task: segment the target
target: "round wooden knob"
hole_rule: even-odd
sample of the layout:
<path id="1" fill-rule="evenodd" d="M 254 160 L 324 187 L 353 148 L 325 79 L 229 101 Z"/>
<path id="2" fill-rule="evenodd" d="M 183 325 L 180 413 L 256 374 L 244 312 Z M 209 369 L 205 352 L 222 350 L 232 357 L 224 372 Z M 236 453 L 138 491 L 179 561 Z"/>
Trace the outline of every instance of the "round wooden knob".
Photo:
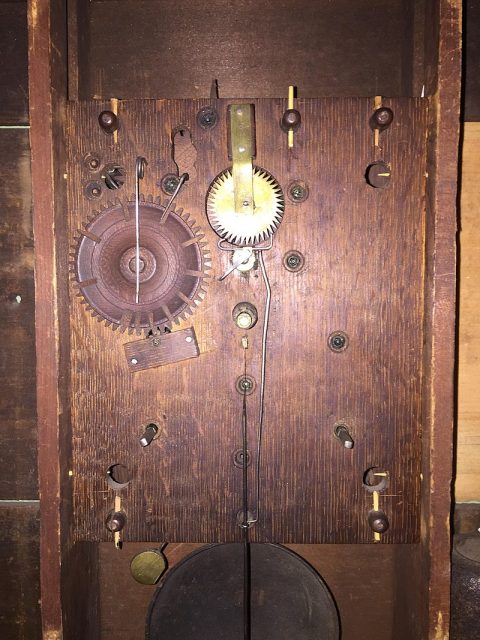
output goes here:
<path id="1" fill-rule="evenodd" d="M 368 515 L 368 521 L 369 525 L 374 532 L 379 533 L 384 533 L 388 530 L 389 526 L 389 522 L 387 517 L 385 513 L 381 510 L 377 511 L 371 510 Z"/>
<path id="2" fill-rule="evenodd" d="M 117 115 L 110 111 L 106 110 L 101 112 L 98 118 L 100 127 L 108 134 L 113 134 L 119 127 L 119 123 Z"/>
<path id="3" fill-rule="evenodd" d="M 117 512 L 113 511 L 107 516 L 106 522 L 106 526 L 108 530 L 114 533 L 121 531 L 124 527 L 126 523 L 126 517 L 124 513 L 120 511 Z"/>
<path id="4" fill-rule="evenodd" d="M 377 129 L 381 131 L 387 128 L 392 124 L 394 115 L 392 110 L 387 107 L 381 107 L 376 109 L 372 115 L 370 121 L 370 125 L 372 129 Z"/>
<path id="5" fill-rule="evenodd" d="M 284 112 L 281 122 L 281 127 L 283 131 L 287 132 L 290 130 L 296 131 L 300 127 L 301 121 L 301 116 L 299 111 L 295 109 L 289 109 Z"/>

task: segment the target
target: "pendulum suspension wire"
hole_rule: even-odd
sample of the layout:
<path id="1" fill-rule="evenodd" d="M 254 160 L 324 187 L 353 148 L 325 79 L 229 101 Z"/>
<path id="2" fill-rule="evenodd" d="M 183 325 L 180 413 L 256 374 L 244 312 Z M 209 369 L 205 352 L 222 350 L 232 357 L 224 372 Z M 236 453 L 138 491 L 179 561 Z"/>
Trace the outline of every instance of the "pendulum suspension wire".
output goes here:
<path id="1" fill-rule="evenodd" d="M 140 188 L 140 181 L 144 176 L 145 167 L 147 163 L 145 158 L 140 156 L 136 158 L 135 173 L 136 180 L 135 181 L 135 234 L 136 238 L 135 259 L 136 286 L 135 293 L 135 303 L 139 304 L 140 275 L 140 231 L 139 210 Z"/>
<path id="2" fill-rule="evenodd" d="M 264 416 L 265 386 L 266 370 L 266 353 L 271 300 L 271 289 L 263 258 L 263 251 L 259 250 L 257 254 L 266 290 L 266 294 L 262 341 L 261 370 L 260 399 L 257 438 L 256 483 L 256 514 L 254 519 L 249 518 L 248 499 L 248 436 L 247 401 L 247 388 L 243 389 L 242 418 L 242 463 L 243 507 L 242 527 L 243 533 L 243 558 L 244 562 L 243 583 L 244 640 L 251 640 L 251 550 L 249 536 L 249 528 L 260 520 L 260 478 L 261 456 Z M 248 337 L 243 337 L 242 342 L 244 350 L 244 378 L 247 378 L 247 359 Z"/>
<path id="3" fill-rule="evenodd" d="M 243 585 L 243 602 L 244 624 L 244 640 L 250 640 L 251 636 L 251 565 L 249 533 L 248 496 L 248 431 L 247 408 L 247 398 L 246 387 L 243 391 L 242 414 L 242 470 L 243 492 L 243 519 L 242 523 L 243 537 L 243 557 L 244 561 L 243 576 L 244 580 Z M 248 345 L 247 338 L 244 338 L 244 379 L 246 379 L 247 371 L 247 356 L 246 346 Z"/>
<path id="4" fill-rule="evenodd" d="M 260 518 L 260 497 L 261 493 L 260 488 L 260 476 L 261 462 L 262 442 L 264 422 L 265 381 L 266 373 L 266 365 L 267 343 L 269 321 L 271 302 L 271 288 L 264 262 L 262 251 L 258 251 L 258 259 L 261 269 L 266 292 L 266 296 L 264 317 L 262 339 L 261 374 L 259 410 L 257 444 L 256 469 L 256 513 L 255 518 L 249 520 L 249 526 L 258 522 Z"/>

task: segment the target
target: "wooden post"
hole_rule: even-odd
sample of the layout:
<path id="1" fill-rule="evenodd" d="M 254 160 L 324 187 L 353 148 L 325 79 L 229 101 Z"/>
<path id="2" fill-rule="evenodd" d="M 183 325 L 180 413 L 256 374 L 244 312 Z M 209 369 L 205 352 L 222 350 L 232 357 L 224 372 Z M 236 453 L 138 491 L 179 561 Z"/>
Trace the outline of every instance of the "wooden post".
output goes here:
<path id="1" fill-rule="evenodd" d="M 64 29 L 65 16 L 63 2 L 52 0 L 30 0 L 28 8 L 29 42 L 29 85 L 32 164 L 33 221 L 35 245 L 35 256 L 37 393 L 39 492 L 41 503 L 40 544 L 42 625 L 44 639 L 55 640 L 63 637 L 62 620 L 61 566 L 62 562 L 62 539 L 65 534 L 62 528 L 62 470 L 65 460 L 62 450 L 62 417 L 68 414 L 68 402 L 61 381 L 62 353 L 66 351 L 59 332 L 63 318 L 59 302 L 60 296 L 65 295 L 64 288 L 58 285 L 57 259 L 61 234 L 57 226 L 57 213 L 62 206 L 59 183 L 62 164 L 61 155 L 61 117 L 64 101 L 66 82 L 65 65 L 66 35 Z"/>
<path id="2" fill-rule="evenodd" d="M 450 526 L 453 430 L 454 414 L 456 283 L 457 182 L 459 142 L 461 61 L 461 2 L 457 0 L 442 0 L 438 5 L 439 31 L 438 35 L 437 88 L 431 102 L 430 146 L 428 163 L 426 251 L 427 279 L 426 302 L 426 335 L 429 341 L 426 346 L 425 359 L 423 469 L 423 517 L 422 530 L 423 552 L 423 574 L 429 582 L 426 586 L 426 609 L 422 637 L 431 640 L 446 640 L 449 636 L 450 596 Z"/>

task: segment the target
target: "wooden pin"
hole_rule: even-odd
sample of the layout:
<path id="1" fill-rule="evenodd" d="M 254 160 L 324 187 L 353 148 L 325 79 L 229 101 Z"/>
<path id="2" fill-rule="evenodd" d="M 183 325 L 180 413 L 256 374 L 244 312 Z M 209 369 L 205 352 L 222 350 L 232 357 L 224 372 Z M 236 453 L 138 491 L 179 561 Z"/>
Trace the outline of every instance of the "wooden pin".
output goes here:
<path id="1" fill-rule="evenodd" d="M 379 492 L 377 491 L 373 491 L 373 511 L 379 511 Z M 381 540 L 381 536 L 379 532 L 374 532 L 374 541 L 377 542 Z M 379 473 L 374 475 L 385 475 L 387 474 L 382 474 Z"/>
<path id="2" fill-rule="evenodd" d="M 115 531 L 114 534 L 114 544 L 115 548 L 120 550 L 122 546 L 121 535 L 121 531 Z M 118 495 L 115 496 L 114 507 L 114 511 L 117 512 L 121 512 L 121 497 Z"/>
<path id="3" fill-rule="evenodd" d="M 376 110 L 382 107 L 382 96 L 375 96 L 374 101 L 374 110 Z M 375 147 L 379 147 L 379 134 L 380 132 L 378 128 L 374 128 L 374 143 Z"/>
<path id="4" fill-rule="evenodd" d="M 294 86 L 290 85 L 288 89 L 288 109 L 294 109 Z M 294 132 L 292 128 L 290 128 L 287 135 L 288 135 L 288 148 L 293 148 L 294 142 Z"/>
<path id="5" fill-rule="evenodd" d="M 111 98 L 111 111 L 116 115 L 114 116 L 118 116 L 118 99 L 116 98 Z M 113 131 L 113 140 L 115 145 L 117 144 L 118 140 L 118 130 Z"/>

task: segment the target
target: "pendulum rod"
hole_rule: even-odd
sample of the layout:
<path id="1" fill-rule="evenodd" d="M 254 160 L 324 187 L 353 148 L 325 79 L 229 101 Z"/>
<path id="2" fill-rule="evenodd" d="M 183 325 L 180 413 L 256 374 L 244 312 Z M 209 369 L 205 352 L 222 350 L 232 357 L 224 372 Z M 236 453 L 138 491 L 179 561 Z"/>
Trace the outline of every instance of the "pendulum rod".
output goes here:
<path id="1" fill-rule="evenodd" d="M 248 431 L 247 408 L 247 391 L 245 387 L 243 391 L 242 412 L 242 466 L 243 496 L 243 519 L 242 523 L 243 537 L 243 558 L 244 562 L 243 573 L 243 602 L 244 624 L 244 640 L 251 640 L 251 562 L 249 532 L 248 493 Z M 244 337 L 241 342 L 244 348 L 244 377 L 246 380 L 247 374 L 247 358 L 248 338 Z"/>

